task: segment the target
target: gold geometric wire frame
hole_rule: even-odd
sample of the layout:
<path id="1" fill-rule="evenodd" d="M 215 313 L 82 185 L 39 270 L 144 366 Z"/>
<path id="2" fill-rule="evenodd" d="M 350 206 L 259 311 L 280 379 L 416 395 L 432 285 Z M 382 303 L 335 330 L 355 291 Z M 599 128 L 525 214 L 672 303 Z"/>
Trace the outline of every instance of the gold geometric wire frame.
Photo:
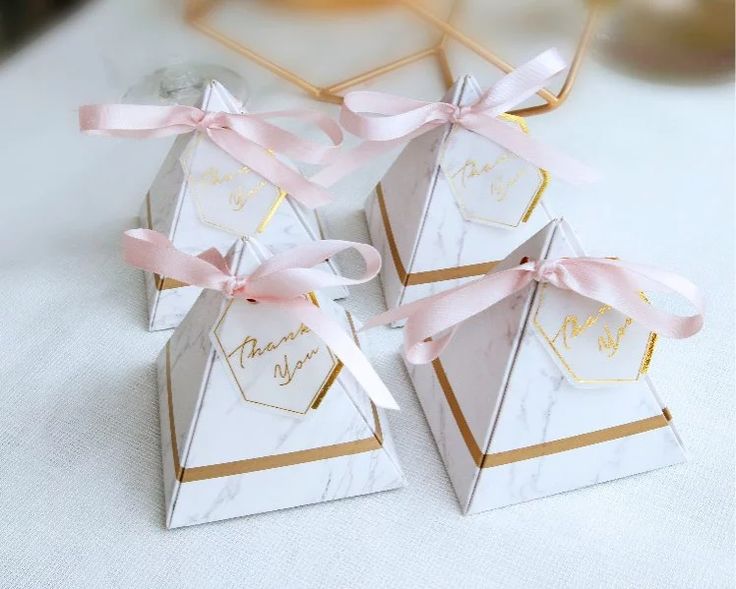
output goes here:
<path id="1" fill-rule="evenodd" d="M 434 58 L 447 88 L 453 84 L 455 79 L 447 56 L 447 43 L 451 39 L 459 43 L 505 73 L 512 71 L 514 67 L 480 43 L 464 33 L 451 23 L 460 0 L 454 0 L 448 18 L 442 18 L 431 12 L 418 0 L 397 0 L 397 4 L 404 6 L 440 33 L 439 41 L 431 46 L 328 86 L 321 86 L 311 83 L 298 74 L 276 63 L 254 49 L 216 29 L 208 20 L 208 16 L 220 0 L 188 0 L 185 12 L 186 20 L 199 31 L 304 90 L 315 99 L 326 102 L 341 104 L 343 99 L 341 93 L 353 87 L 426 58 Z M 566 78 L 559 92 L 555 93 L 545 88 L 536 93 L 544 101 L 540 104 L 516 109 L 508 113 L 519 116 L 536 115 L 556 109 L 566 100 L 575 82 L 584 56 L 589 46 L 604 0 L 588 0 L 586 18 Z M 322 4 L 340 5 L 339 0 L 333 0 Z"/>

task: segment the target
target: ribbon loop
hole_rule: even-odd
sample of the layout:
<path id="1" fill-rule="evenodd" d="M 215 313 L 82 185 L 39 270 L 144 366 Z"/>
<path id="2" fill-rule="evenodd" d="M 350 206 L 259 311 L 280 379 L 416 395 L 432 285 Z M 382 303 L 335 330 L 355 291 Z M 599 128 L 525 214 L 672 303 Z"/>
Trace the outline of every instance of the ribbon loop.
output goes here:
<path id="1" fill-rule="evenodd" d="M 565 68 L 565 63 L 556 50 L 550 49 L 509 73 L 490 88 L 474 104 L 459 106 L 444 102 L 427 102 L 377 92 L 359 91 L 346 94 L 340 114 L 340 122 L 346 130 L 363 139 L 364 143 L 339 158 L 330 166 L 312 176 L 311 180 L 323 186 L 330 186 L 369 160 L 435 128 L 447 124 L 456 124 L 485 137 L 525 160 L 572 184 L 580 184 L 596 180 L 596 174 L 584 165 L 531 138 L 517 128 L 497 119 L 499 115 L 522 102 L 542 88 L 551 78 Z"/>
<path id="2" fill-rule="evenodd" d="M 322 113 L 304 110 L 296 110 L 249 114 L 236 114 L 203 110 L 186 106 L 156 106 L 117 104 L 103 105 L 86 105 L 79 108 L 80 131 L 90 134 L 141 138 L 160 137 L 198 131 L 207 136 L 210 140 L 240 163 L 247 166 L 273 184 L 280 187 L 310 209 L 330 202 L 332 198 L 323 186 L 316 184 L 270 154 L 274 151 L 307 163 L 323 165 L 333 160 L 344 138 L 337 122 Z M 297 119 L 314 126 L 330 140 L 327 145 L 305 140 L 293 133 L 269 123 L 268 119 L 277 117 Z"/>
<path id="3" fill-rule="evenodd" d="M 451 340 L 457 327 L 465 321 L 535 282 L 546 282 L 558 288 L 569 290 L 586 297 L 609 305 L 655 332 L 672 338 L 684 338 L 692 336 L 702 328 L 704 306 L 703 297 L 695 285 L 683 277 L 662 270 L 637 265 L 614 259 L 581 257 L 530 261 L 509 269 L 489 273 L 478 279 L 461 286 L 390 310 L 373 318 L 365 324 L 364 329 L 405 319 L 404 348 L 407 360 L 414 364 L 428 363 L 440 355 Z M 673 293 L 689 301 L 696 311 L 692 316 L 678 316 L 656 308 L 642 299 L 640 292 L 648 289 Z"/>
<path id="4" fill-rule="evenodd" d="M 536 93 L 546 85 L 552 77 L 566 69 L 566 63 L 557 50 L 552 48 L 540 54 L 530 61 L 516 68 L 510 72 L 486 91 L 475 105 L 478 110 L 486 110 L 493 116 L 497 116 L 517 106 Z"/>
<path id="5" fill-rule="evenodd" d="M 306 299 L 307 294 L 329 287 L 361 284 L 374 278 L 380 269 L 380 254 L 372 247 L 365 244 L 336 240 L 315 241 L 273 256 L 264 262 L 251 275 L 234 275 L 217 250 L 208 250 L 195 257 L 177 250 L 165 236 L 155 231 L 143 229 L 125 231 L 123 238 L 123 257 L 128 264 L 181 281 L 186 284 L 219 291 L 227 297 L 259 302 L 275 306 L 292 315 L 316 333 L 350 371 L 375 404 L 385 408 L 398 409 L 398 405 L 387 388 L 358 347 L 335 320 Z M 365 273 L 354 279 L 335 275 L 313 268 L 338 253 L 353 248 L 360 254 L 365 264 Z"/>

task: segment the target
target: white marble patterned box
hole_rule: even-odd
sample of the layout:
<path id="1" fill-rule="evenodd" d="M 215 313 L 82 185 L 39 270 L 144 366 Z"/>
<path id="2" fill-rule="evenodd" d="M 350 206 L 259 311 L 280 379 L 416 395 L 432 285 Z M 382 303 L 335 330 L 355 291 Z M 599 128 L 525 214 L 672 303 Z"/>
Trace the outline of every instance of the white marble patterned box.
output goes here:
<path id="1" fill-rule="evenodd" d="M 647 353 L 636 361 L 635 374 L 627 383 L 621 379 L 592 386 L 576 386 L 544 342 L 535 324 L 544 286 L 534 283 L 461 324 L 449 345 L 432 364 L 406 365 L 464 514 L 474 513 L 518 503 L 678 463 L 685 460 L 684 450 L 667 411 L 646 372 L 656 336 L 648 333 Z M 498 270 L 518 265 L 523 258 L 538 259 L 584 255 L 567 223 L 553 221 L 521 246 L 499 265 Z M 608 332 L 607 321 L 590 322 L 592 338 Z"/>
<path id="2" fill-rule="evenodd" d="M 545 171 L 529 166 L 517 158 L 513 161 L 528 181 L 514 183 L 518 174 L 504 178 L 496 174 L 493 185 L 485 184 L 487 190 L 497 190 L 499 186 L 508 191 L 503 200 L 488 198 L 481 202 L 513 203 L 522 214 L 509 224 L 479 222 L 459 201 L 454 175 L 447 164 L 449 143 L 456 160 L 458 150 L 462 151 L 461 161 L 471 149 L 479 152 L 478 158 L 489 157 L 494 164 L 505 158 L 504 165 L 515 157 L 490 142 L 480 151 L 477 145 L 467 146 L 469 137 L 456 137 L 458 130 L 449 123 L 413 139 L 401 153 L 368 200 L 366 212 L 372 244 L 380 251 L 385 261 L 381 275 L 387 307 L 392 308 L 459 285 L 487 272 L 511 251 L 541 228 L 553 217 L 540 198 L 549 180 Z M 457 105 L 472 103 L 480 96 L 481 90 L 472 76 L 462 76 L 450 90 L 444 100 Z M 517 124 L 526 129 L 523 119 L 505 116 L 510 124 Z M 476 171 L 473 178 L 488 179 Z M 498 212 L 508 216 L 508 210 Z"/>
<path id="3" fill-rule="evenodd" d="M 203 222 L 201 215 L 201 200 L 195 199 L 190 175 L 181 164 L 183 159 L 191 163 L 206 156 L 201 153 L 204 148 L 218 150 L 197 134 L 177 137 L 143 202 L 140 214 L 140 226 L 161 232 L 169 238 L 177 249 L 196 255 L 213 246 L 225 254 L 240 236 L 236 231 L 224 230 L 215 224 Z M 319 218 L 316 212 L 307 210 L 288 195 L 273 204 L 268 212 L 268 222 L 252 234 L 263 244 L 276 253 L 323 237 Z M 149 330 L 161 330 L 176 327 L 194 303 L 201 291 L 198 287 L 183 285 L 174 280 L 146 273 L 146 289 L 149 311 Z M 247 169 L 226 154 L 210 151 L 207 155 L 213 160 L 201 166 L 209 173 L 217 170 L 216 186 L 197 183 L 197 198 L 238 195 L 253 187 L 243 183 L 251 177 L 238 173 Z M 218 82 L 213 81 L 206 88 L 202 103 L 202 110 L 234 113 L 243 112 L 242 105 Z M 346 288 L 340 286 L 325 293 L 333 298 L 344 298 L 348 294 Z M 332 262 L 325 262 L 325 269 L 336 270 Z M 228 211 L 236 218 L 244 209 Z M 258 208 L 271 206 L 269 199 Z M 265 194 L 256 196 L 265 199 Z"/>
<path id="4" fill-rule="evenodd" d="M 228 301 L 217 291 L 203 291 L 186 317 L 176 329 L 157 360 L 161 427 L 161 440 L 167 527 L 173 528 L 398 488 L 406 485 L 384 413 L 376 407 L 346 369 L 340 371 L 319 402 L 303 417 L 296 417 L 246 401 L 231 381 L 227 366 L 213 344 L 210 333 Z M 264 257 L 263 250 L 250 240 L 231 254 L 239 273 L 250 273 Z M 320 297 L 319 304 L 355 335 L 355 326 L 350 315 L 327 297 Z"/>

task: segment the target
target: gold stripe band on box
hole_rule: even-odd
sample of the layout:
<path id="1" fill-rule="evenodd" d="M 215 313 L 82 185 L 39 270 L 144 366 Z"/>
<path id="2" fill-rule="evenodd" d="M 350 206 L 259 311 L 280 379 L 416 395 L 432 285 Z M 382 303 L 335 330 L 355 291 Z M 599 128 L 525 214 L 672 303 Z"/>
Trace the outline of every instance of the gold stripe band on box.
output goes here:
<path id="1" fill-rule="evenodd" d="M 154 273 L 154 278 L 155 288 L 160 291 L 177 288 L 188 285 L 175 279 L 163 277 Z M 147 227 L 150 230 L 154 230 L 153 223 L 150 190 L 146 195 L 145 199 L 146 203 Z"/>
<path id="2" fill-rule="evenodd" d="M 169 427 L 175 476 L 178 481 L 185 483 L 236 475 L 339 457 L 377 450 L 381 448 L 383 443 L 383 435 L 378 412 L 376 406 L 371 402 L 372 415 L 374 421 L 373 436 L 357 440 L 297 451 L 224 463 L 187 468 L 181 466 L 177 441 L 174 417 L 169 342 L 165 347 L 167 401 Z M 350 318 L 351 329 L 353 324 Z"/>
<path id="3" fill-rule="evenodd" d="M 431 283 L 462 278 L 484 275 L 496 266 L 499 261 L 492 261 L 460 266 L 427 271 L 408 273 L 401 259 L 389 217 L 381 184 L 376 187 L 377 200 L 392 260 L 401 282 L 406 286 Z"/>
<path id="4" fill-rule="evenodd" d="M 462 437 L 475 464 L 480 468 L 495 467 L 577 449 L 642 433 L 667 426 L 673 417 L 667 408 L 663 408 L 661 414 L 624 424 L 602 429 L 587 433 L 563 438 L 512 450 L 487 454 L 482 452 L 472 433 L 442 365 L 438 357 L 432 364 L 439 383 Z"/>

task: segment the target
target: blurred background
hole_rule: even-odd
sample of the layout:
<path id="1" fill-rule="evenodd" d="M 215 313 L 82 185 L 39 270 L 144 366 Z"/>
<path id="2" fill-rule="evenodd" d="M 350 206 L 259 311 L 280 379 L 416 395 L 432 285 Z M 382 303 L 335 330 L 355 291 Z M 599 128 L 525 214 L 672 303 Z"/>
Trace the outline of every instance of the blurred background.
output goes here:
<path id="1" fill-rule="evenodd" d="M 65 17 L 74 8 L 84 4 L 85 0 L 1 0 L 0 5 L 0 57 L 5 57 L 23 44 L 36 37 L 45 28 L 51 26 L 57 21 Z"/>
<path id="2" fill-rule="evenodd" d="M 730 0 L 197 0 L 0 0 L 0 179 L 0 246 L 0 351 L 0 512 L 0 586 L 135 587 L 255 586 L 262 576 L 274 587 L 733 587 L 734 243 L 734 3 Z M 388 333 L 372 358 L 403 407 L 389 418 L 411 486 L 399 493 L 199 527 L 171 534 L 161 529 L 162 514 L 158 419 L 152 363 L 169 334 L 145 332 L 142 273 L 123 266 L 119 249 L 120 233 L 138 224 L 136 214 L 172 143 L 168 139 L 139 141 L 82 136 L 78 131 L 79 105 L 122 101 L 153 104 L 196 103 L 208 78 L 218 78 L 254 112 L 309 106 L 336 116 L 341 94 L 352 88 L 368 88 L 437 101 L 455 76 L 473 73 L 484 87 L 549 47 L 557 47 L 572 68 L 522 106 L 533 135 L 596 168 L 602 181 L 578 188 L 552 179 L 544 202 L 572 224 L 591 256 L 618 256 L 685 274 L 707 294 L 706 328 L 692 340 L 661 342 L 652 371 L 691 453 L 689 464 L 472 518 L 462 518 L 399 355 L 400 331 Z M 368 241 L 362 204 L 392 160 L 389 155 L 339 184 L 337 200 L 322 211 L 331 237 Z M 352 290 L 345 307 L 364 319 L 384 309 L 379 282 Z"/>
<path id="3" fill-rule="evenodd" d="M 417 0 L 416 4 L 475 38 L 483 40 L 493 33 L 493 49 L 502 53 L 511 38 L 528 51 L 551 40 L 575 42 L 584 10 L 594 8 L 599 11 L 593 32 L 592 50 L 612 67 L 624 68 L 634 75 L 688 83 L 712 82 L 732 75 L 734 62 L 734 2 L 730 0 L 581 0 L 498 3 L 457 0 Z M 184 3 L 173 0 L 168 5 L 192 22 L 201 20 L 198 27 L 232 48 L 247 38 L 247 45 L 274 63 L 318 84 L 334 82 L 339 74 L 361 73 L 410 54 L 442 31 L 429 25 L 420 27 L 406 9 L 393 6 L 405 3 L 386 0 L 195 0 Z M 76 11 L 82 10 L 95 0 L 0 0 L 0 58 L 6 58 Z M 294 42 L 300 34 L 306 39 L 319 40 L 313 46 L 296 50 Z M 352 44 L 361 50 L 348 58 L 335 49 Z"/>

